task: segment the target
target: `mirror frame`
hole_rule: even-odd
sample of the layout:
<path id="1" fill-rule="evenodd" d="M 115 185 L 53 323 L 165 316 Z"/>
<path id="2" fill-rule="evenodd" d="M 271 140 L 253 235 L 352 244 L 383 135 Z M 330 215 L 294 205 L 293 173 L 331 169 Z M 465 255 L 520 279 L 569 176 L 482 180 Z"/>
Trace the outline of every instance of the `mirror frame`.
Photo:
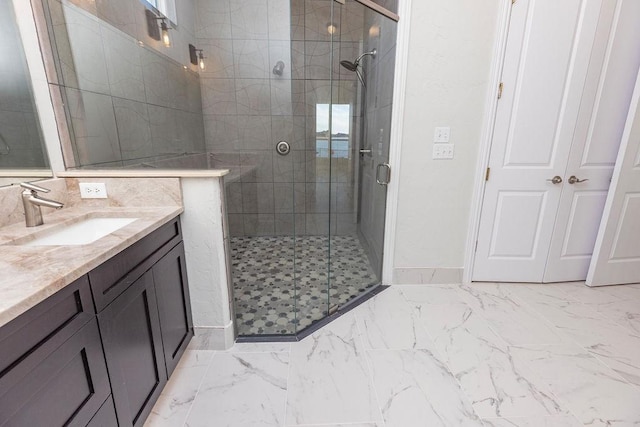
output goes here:
<path id="1" fill-rule="evenodd" d="M 45 57 L 50 56 L 51 46 L 47 40 L 42 39 L 43 32 L 37 29 L 38 0 L 11 0 L 15 18 L 26 60 L 36 114 L 42 137 L 43 150 L 47 156 L 49 167 L 40 169 L 0 169 L 0 185 L 10 185 L 8 181 L 20 182 L 55 177 L 56 172 L 65 171 L 65 163 L 62 156 L 61 144 L 51 95 L 45 67 Z"/>

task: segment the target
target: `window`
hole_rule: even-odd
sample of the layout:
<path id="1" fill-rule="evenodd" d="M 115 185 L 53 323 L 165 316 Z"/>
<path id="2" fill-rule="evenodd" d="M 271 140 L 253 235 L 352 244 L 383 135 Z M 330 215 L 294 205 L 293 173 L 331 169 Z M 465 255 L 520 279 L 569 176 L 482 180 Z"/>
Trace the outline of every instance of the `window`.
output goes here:
<path id="1" fill-rule="evenodd" d="M 140 0 L 145 4 L 152 6 L 156 10 L 165 16 L 175 25 L 177 25 L 177 18 L 175 0 Z"/>

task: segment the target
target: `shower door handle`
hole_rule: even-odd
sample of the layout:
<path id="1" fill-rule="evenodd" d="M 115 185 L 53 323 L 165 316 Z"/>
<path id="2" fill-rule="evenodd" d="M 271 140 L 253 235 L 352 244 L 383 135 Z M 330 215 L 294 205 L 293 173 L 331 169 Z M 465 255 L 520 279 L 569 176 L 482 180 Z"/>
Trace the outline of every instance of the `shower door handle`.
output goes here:
<path id="1" fill-rule="evenodd" d="M 376 182 L 380 185 L 385 186 L 389 184 L 391 175 L 391 169 L 389 164 L 387 163 L 382 163 L 377 165 L 376 174 Z M 384 179 L 385 180 L 381 179 L 380 171 L 386 168 L 387 171 L 386 176 Z"/>

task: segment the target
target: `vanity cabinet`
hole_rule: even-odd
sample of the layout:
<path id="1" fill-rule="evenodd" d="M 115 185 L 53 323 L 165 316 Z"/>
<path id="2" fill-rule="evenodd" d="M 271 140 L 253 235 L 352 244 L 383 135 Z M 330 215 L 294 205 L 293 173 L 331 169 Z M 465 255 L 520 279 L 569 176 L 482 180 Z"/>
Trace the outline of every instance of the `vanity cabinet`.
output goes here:
<path id="1" fill-rule="evenodd" d="M 143 424 L 158 397 L 193 335 L 186 269 L 180 224 L 177 217 L 9 323 L 0 328 L 0 426 L 117 426 L 138 426 Z"/>
<path id="2" fill-rule="evenodd" d="M 167 380 L 167 376 L 161 340 L 160 326 L 152 272 L 148 270 L 111 304 L 98 314 L 98 320 L 100 327 L 117 416 L 120 426 L 138 425 L 143 423 Z"/>
<path id="3" fill-rule="evenodd" d="M 87 278 L 83 277 L 0 329 L 0 426 L 87 425 L 108 398 L 111 392 L 97 323 L 93 309 Z"/>
<path id="4" fill-rule="evenodd" d="M 161 333 L 167 376 L 171 375 L 193 335 L 193 330 L 189 290 L 186 285 L 187 281 L 184 244 L 181 242 L 167 253 L 152 269 L 157 299 Z"/>

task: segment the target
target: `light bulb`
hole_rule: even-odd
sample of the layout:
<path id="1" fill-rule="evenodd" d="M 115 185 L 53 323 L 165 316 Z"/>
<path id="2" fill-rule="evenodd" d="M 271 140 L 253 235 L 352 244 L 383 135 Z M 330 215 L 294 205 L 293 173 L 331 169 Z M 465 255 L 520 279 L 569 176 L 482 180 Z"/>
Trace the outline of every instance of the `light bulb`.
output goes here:
<path id="1" fill-rule="evenodd" d="M 328 23 L 330 24 L 327 24 L 327 29 L 328 33 L 332 35 L 336 33 L 337 29 L 336 25 L 332 23 Z"/>
<path id="2" fill-rule="evenodd" d="M 171 47 L 171 42 L 169 34 L 169 30 L 167 25 L 165 21 L 163 20 L 161 24 L 162 36 L 162 40 L 165 46 L 167 47 Z"/>
<path id="3" fill-rule="evenodd" d="M 204 71 L 206 69 L 206 65 L 204 59 L 204 57 L 202 51 L 199 54 L 199 62 L 198 60 L 200 70 Z"/>

